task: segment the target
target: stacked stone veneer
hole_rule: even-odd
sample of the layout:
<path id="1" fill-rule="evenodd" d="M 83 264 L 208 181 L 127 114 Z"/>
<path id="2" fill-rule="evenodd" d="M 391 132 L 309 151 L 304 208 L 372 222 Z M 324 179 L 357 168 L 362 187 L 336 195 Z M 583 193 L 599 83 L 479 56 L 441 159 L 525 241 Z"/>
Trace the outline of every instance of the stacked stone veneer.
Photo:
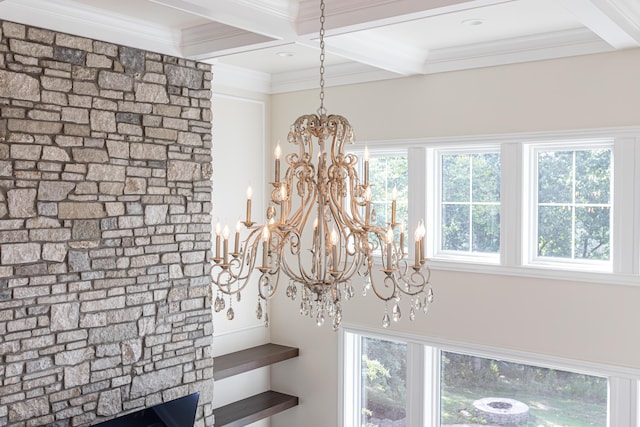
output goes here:
<path id="1" fill-rule="evenodd" d="M 201 393 L 196 426 L 213 425 L 210 290 L 206 259 L 210 247 L 211 71 L 207 65 L 0 20 L 0 426 L 88 425 L 195 392 Z"/>

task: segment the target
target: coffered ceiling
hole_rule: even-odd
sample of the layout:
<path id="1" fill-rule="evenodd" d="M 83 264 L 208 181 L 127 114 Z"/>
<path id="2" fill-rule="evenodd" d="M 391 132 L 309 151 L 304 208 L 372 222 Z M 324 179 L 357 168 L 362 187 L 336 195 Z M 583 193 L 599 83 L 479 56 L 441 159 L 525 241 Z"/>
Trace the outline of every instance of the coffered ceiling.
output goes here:
<path id="1" fill-rule="evenodd" d="M 610 51 L 640 46 L 640 0 L 326 0 L 326 85 L 336 85 L 455 70 Z M 0 0 L 0 18 L 173 55 L 214 63 L 217 83 L 268 93 L 275 93 L 317 87 L 319 60 L 318 38 L 319 22 L 319 0 Z"/>

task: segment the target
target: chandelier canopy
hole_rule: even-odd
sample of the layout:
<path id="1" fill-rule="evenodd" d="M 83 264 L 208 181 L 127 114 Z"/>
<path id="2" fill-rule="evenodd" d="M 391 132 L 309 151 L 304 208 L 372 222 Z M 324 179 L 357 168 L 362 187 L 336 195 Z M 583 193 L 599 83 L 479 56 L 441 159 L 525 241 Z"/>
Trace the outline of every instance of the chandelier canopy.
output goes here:
<path id="1" fill-rule="evenodd" d="M 329 317 L 335 331 L 342 320 L 342 302 L 354 296 L 354 278 L 363 278 L 363 296 L 371 291 L 386 304 L 382 324 L 386 329 L 392 320 L 397 321 L 401 318 L 400 302 L 403 297 L 409 299 L 409 319 L 414 320 L 416 311 L 426 311 L 433 300 L 433 292 L 429 282 L 430 274 L 424 254 L 424 226 L 420 222 L 415 233 L 415 260 L 411 265 L 407 259 L 404 224 L 396 223 L 396 201 L 393 197 L 390 222 L 385 226 L 376 225 L 369 174 L 368 152 L 365 148 L 362 181 L 357 174 L 358 156 L 345 152 L 345 145 L 354 142 L 353 131 L 347 119 L 338 115 L 328 115 L 324 107 L 324 1 L 320 2 L 320 107 L 316 114 L 303 115 L 294 122 L 288 135 L 288 143 L 298 146 L 298 152 L 289 154 L 285 158 L 287 169 L 282 177 L 280 172 L 281 152 L 279 144 L 275 152 L 275 177 L 265 224 L 259 226 L 251 220 L 252 188 L 247 189 L 246 221 L 237 223 L 233 252 L 229 252 L 229 230 L 227 226 L 223 229 L 217 224 L 214 262 L 211 269 L 211 280 L 218 288 L 213 310 L 220 312 L 226 308 L 225 296 L 229 296 L 228 319 L 233 320 L 232 297 L 240 298 L 254 270 L 259 270 L 257 317 L 269 324 L 266 303 L 276 293 L 282 273 L 289 280 L 285 295 L 295 301 L 300 294 L 300 314 L 314 318 L 320 327 Z M 372 274 L 377 256 L 382 262 L 381 275 Z M 240 243 L 242 224 L 249 235 Z M 390 317 L 388 304 L 392 304 Z"/>

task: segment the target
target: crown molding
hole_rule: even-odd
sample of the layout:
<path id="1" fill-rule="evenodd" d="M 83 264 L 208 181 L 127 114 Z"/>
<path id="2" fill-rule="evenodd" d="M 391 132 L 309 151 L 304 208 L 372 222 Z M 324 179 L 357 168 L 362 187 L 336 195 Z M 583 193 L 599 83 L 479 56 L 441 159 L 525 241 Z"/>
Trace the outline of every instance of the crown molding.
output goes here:
<path id="1" fill-rule="evenodd" d="M 607 52 L 614 49 L 587 29 L 575 29 L 532 36 L 528 36 L 445 49 L 439 49 L 431 51 L 425 67 L 426 74 L 517 63 L 544 60 L 565 57 Z"/>
<path id="2" fill-rule="evenodd" d="M 135 40 L 135 47 L 142 49 L 174 56 L 182 56 L 181 45 L 181 32 L 130 17 L 126 15 L 108 12 L 104 10 L 64 0 L 51 1 L 37 0 L 3 0 L 0 5 L 0 15 L 2 19 L 49 29 L 65 33 L 72 31 L 76 35 L 128 46 Z"/>

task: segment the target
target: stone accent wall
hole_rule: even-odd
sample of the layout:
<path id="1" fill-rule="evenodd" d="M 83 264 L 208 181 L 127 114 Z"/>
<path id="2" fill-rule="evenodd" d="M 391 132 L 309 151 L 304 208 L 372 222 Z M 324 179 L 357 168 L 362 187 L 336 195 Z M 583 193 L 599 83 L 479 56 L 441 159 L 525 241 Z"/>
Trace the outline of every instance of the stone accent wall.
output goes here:
<path id="1" fill-rule="evenodd" d="M 74 426 L 89 425 L 198 391 L 201 393 L 196 426 L 212 426 L 211 291 L 206 260 L 210 249 L 211 140 L 210 69 L 208 65 L 0 20 L 0 426 Z"/>

